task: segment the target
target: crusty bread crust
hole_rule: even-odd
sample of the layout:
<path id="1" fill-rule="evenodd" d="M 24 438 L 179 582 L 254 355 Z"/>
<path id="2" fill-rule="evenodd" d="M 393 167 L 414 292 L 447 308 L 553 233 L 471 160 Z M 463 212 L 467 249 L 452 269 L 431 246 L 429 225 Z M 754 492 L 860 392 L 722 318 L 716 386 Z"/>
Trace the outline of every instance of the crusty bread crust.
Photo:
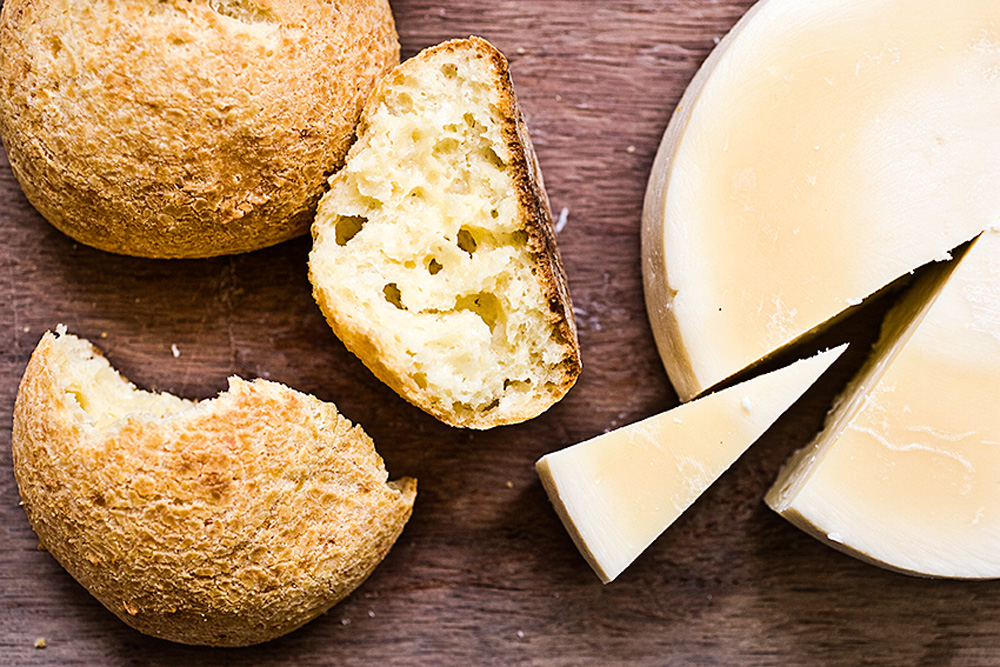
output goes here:
<path id="1" fill-rule="evenodd" d="M 581 370 L 580 350 L 565 273 L 556 242 L 551 210 L 537 159 L 513 86 L 506 58 L 487 41 L 474 36 L 467 39 L 451 40 L 427 49 L 397 67 L 378 83 L 362 113 L 357 132 L 360 139 L 370 132 L 373 118 L 404 72 L 417 72 L 451 54 L 477 59 L 488 64 L 502 147 L 498 149 L 516 192 L 516 230 L 525 237 L 522 251 L 529 259 L 529 270 L 542 295 L 539 308 L 544 311 L 545 327 L 538 339 L 520 342 L 537 350 L 539 357 L 547 357 L 544 370 L 535 379 L 531 398 L 509 407 L 501 398 L 489 405 L 453 407 L 457 402 L 423 385 L 406 365 L 407 357 L 397 351 L 397 333 L 384 321 L 368 321 L 332 287 L 325 262 L 336 262 L 323 256 L 332 240 L 338 218 L 343 215 L 337 193 L 332 189 L 321 203 L 313 228 L 314 248 L 310 258 L 310 275 L 316 300 L 336 335 L 356 354 L 375 375 L 411 403 L 452 426 L 480 429 L 521 422 L 536 417 L 562 398 L 574 384 Z M 364 141 L 359 140 L 348 154 L 348 165 Z M 331 186 L 342 176 L 342 172 L 331 177 Z M 371 294 L 373 301 L 382 300 L 382 294 Z M 384 155 L 386 162 L 398 156 Z"/>
<path id="2" fill-rule="evenodd" d="M 0 11 L 0 130 L 13 170 L 28 199 L 49 222 L 78 241 L 110 252 L 150 257 L 200 257 L 248 251 L 280 242 L 306 232 L 328 176 L 341 164 L 364 100 L 378 78 L 399 61 L 399 46 L 388 0 L 163 0 L 159 2 L 44 0 L 5 0 Z"/>
<path id="3" fill-rule="evenodd" d="M 326 403 L 273 382 L 231 379 L 228 392 L 197 404 L 170 396 L 130 389 L 91 345 L 72 336 L 46 333 L 32 355 L 16 397 L 13 432 L 14 469 L 26 513 L 43 546 L 106 607 L 126 623 L 147 634 L 182 643 L 229 646 L 255 644 L 288 633 L 325 611 L 360 584 L 388 552 L 410 516 L 417 482 L 409 477 L 391 483 L 370 438 Z M 113 419 L 101 410 L 100 385 L 107 382 L 115 397 L 125 392 L 154 403 Z"/>

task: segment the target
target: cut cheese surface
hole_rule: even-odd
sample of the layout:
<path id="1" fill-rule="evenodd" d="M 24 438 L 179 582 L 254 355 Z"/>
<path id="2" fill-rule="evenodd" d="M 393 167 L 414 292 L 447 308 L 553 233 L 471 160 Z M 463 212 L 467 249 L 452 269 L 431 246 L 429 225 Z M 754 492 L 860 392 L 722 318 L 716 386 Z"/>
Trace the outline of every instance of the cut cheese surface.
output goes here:
<path id="1" fill-rule="evenodd" d="M 1000 578 L 1000 245 L 1000 232 L 991 231 L 978 238 L 921 316 L 916 317 L 909 336 L 898 343 L 891 360 L 870 374 L 871 378 L 849 388 L 814 443 L 794 456 L 766 498 L 769 505 L 794 523 L 841 550 L 892 569 L 928 576 L 963 578 Z M 890 324 L 913 302 L 925 298 L 919 295 L 903 301 L 886 322 Z"/>
<path id="2" fill-rule="evenodd" d="M 631 425 L 547 455 L 536 462 L 537 471 L 553 505 L 582 554 L 605 584 L 614 579 L 645 549 L 784 413 L 841 354 L 846 346 L 841 346 Z"/>
<path id="3" fill-rule="evenodd" d="M 1000 220 L 1000 53 L 1000 3 L 995 0 L 760 0 L 720 44 L 689 87 L 666 131 L 649 181 L 643 216 L 643 257 L 647 307 L 664 364 L 681 400 L 688 400 L 813 330 L 902 275 L 939 258 Z"/>

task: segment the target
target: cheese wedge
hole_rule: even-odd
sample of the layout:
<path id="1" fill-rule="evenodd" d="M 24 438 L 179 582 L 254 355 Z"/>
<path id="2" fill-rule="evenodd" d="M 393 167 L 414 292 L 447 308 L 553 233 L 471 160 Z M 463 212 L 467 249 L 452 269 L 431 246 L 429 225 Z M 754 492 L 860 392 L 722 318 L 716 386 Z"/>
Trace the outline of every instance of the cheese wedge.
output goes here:
<path id="1" fill-rule="evenodd" d="M 894 339 L 893 326 L 913 320 L 890 354 L 876 348 L 867 373 L 844 394 L 816 441 L 793 457 L 765 499 L 771 507 L 804 530 L 842 550 L 891 569 L 927 576 L 977 579 L 1000 577 L 1000 260 L 1000 232 L 987 232 L 974 243 L 942 288 L 932 278 L 896 307 L 887 321 L 885 338 Z M 937 296 L 927 307 L 928 292 Z"/>
<path id="2" fill-rule="evenodd" d="M 604 583 L 612 581 L 701 495 L 724 471 L 784 413 L 844 351 L 846 344 L 628 426 L 547 455 L 537 461 L 536 468 L 548 496 L 580 551 Z"/>
<path id="3" fill-rule="evenodd" d="M 643 213 L 643 266 L 648 312 L 665 367 L 682 401 L 692 398 L 809 333 L 902 275 L 940 258 L 1000 219 L 1000 146 L 1000 3 L 995 0 L 760 0 L 720 43 L 689 86 L 665 133 L 649 181 Z"/>

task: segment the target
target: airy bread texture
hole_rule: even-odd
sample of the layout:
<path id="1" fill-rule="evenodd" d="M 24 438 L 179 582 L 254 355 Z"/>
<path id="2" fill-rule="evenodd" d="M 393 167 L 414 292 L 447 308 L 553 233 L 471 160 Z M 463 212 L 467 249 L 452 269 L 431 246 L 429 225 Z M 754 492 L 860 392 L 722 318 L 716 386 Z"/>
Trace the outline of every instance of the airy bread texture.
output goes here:
<path id="1" fill-rule="evenodd" d="M 362 105 L 377 80 L 399 61 L 399 46 L 388 0 L 95 0 L 5 0 L 0 11 L 0 131 L 14 172 L 28 199 L 50 223 L 80 242 L 115 253 L 152 257 L 200 257 L 248 251 L 277 243 L 306 232 L 329 175 L 343 163 Z"/>
<path id="2" fill-rule="evenodd" d="M 13 432 L 14 469 L 25 511 L 43 546 L 108 609 L 140 632 L 182 643 L 227 646 L 249 645 L 278 637 L 315 618 L 355 589 L 384 557 L 410 518 L 417 482 L 409 477 L 391 483 L 370 438 L 326 403 L 273 382 L 232 378 L 227 392 L 199 403 L 139 390 L 122 378 L 89 342 L 61 332 L 45 334 L 30 359 L 16 399 Z"/>
<path id="3" fill-rule="evenodd" d="M 540 414 L 565 395 L 580 373 L 579 348 L 566 280 L 556 244 L 548 198 L 503 56 L 485 40 L 474 38 L 450 41 L 428 49 L 400 65 L 377 85 L 361 116 L 357 141 L 349 152 L 345 168 L 330 179 L 330 190 L 321 200 L 313 227 L 314 246 L 310 256 L 310 276 L 316 299 L 335 333 L 375 374 L 407 400 L 450 425 L 482 429 L 527 420 Z"/>

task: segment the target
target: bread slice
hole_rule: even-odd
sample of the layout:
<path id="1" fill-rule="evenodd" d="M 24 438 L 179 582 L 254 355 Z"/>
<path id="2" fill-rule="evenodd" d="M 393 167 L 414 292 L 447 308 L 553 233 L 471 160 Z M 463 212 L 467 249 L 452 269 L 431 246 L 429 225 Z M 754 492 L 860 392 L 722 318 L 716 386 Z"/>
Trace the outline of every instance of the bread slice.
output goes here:
<path id="1" fill-rule="evenodd" d="M 485 40 L 473 37 L 429 47 L 384 77 L 367 102 L 345 168 L 332 177 L 312 227 L 314 242 L 309 264 L 315 298 L 335 333 L 377 376 L 407 400 L 452 426 L 483 429 L 527 420 L 545 411 L 572 387 L 580 371 L 580 353 L 565 276 L 556 245 L 550 208 L 538 165 L 503 56 Z"/>
<path id="2" fill-rule="evenodd" d="M 89 342 L 63 332 L 44 334 L 31 358 L 18 391 L 13 424 L 14 469 L 23 505 L 43 547 L 116 616 L 143 633 L 178 642 L 222 646 L 248 645 L 268 640 L 293 630 L 322 613 L 357 587 L 384 557 L 410 518 L 417 482 L 409 477 L 391 483 L 370 438 L 327 403 L 270 381 L 231 379 L 228 391 L 199 403 L 139 390 L 122 378 Z"/>

